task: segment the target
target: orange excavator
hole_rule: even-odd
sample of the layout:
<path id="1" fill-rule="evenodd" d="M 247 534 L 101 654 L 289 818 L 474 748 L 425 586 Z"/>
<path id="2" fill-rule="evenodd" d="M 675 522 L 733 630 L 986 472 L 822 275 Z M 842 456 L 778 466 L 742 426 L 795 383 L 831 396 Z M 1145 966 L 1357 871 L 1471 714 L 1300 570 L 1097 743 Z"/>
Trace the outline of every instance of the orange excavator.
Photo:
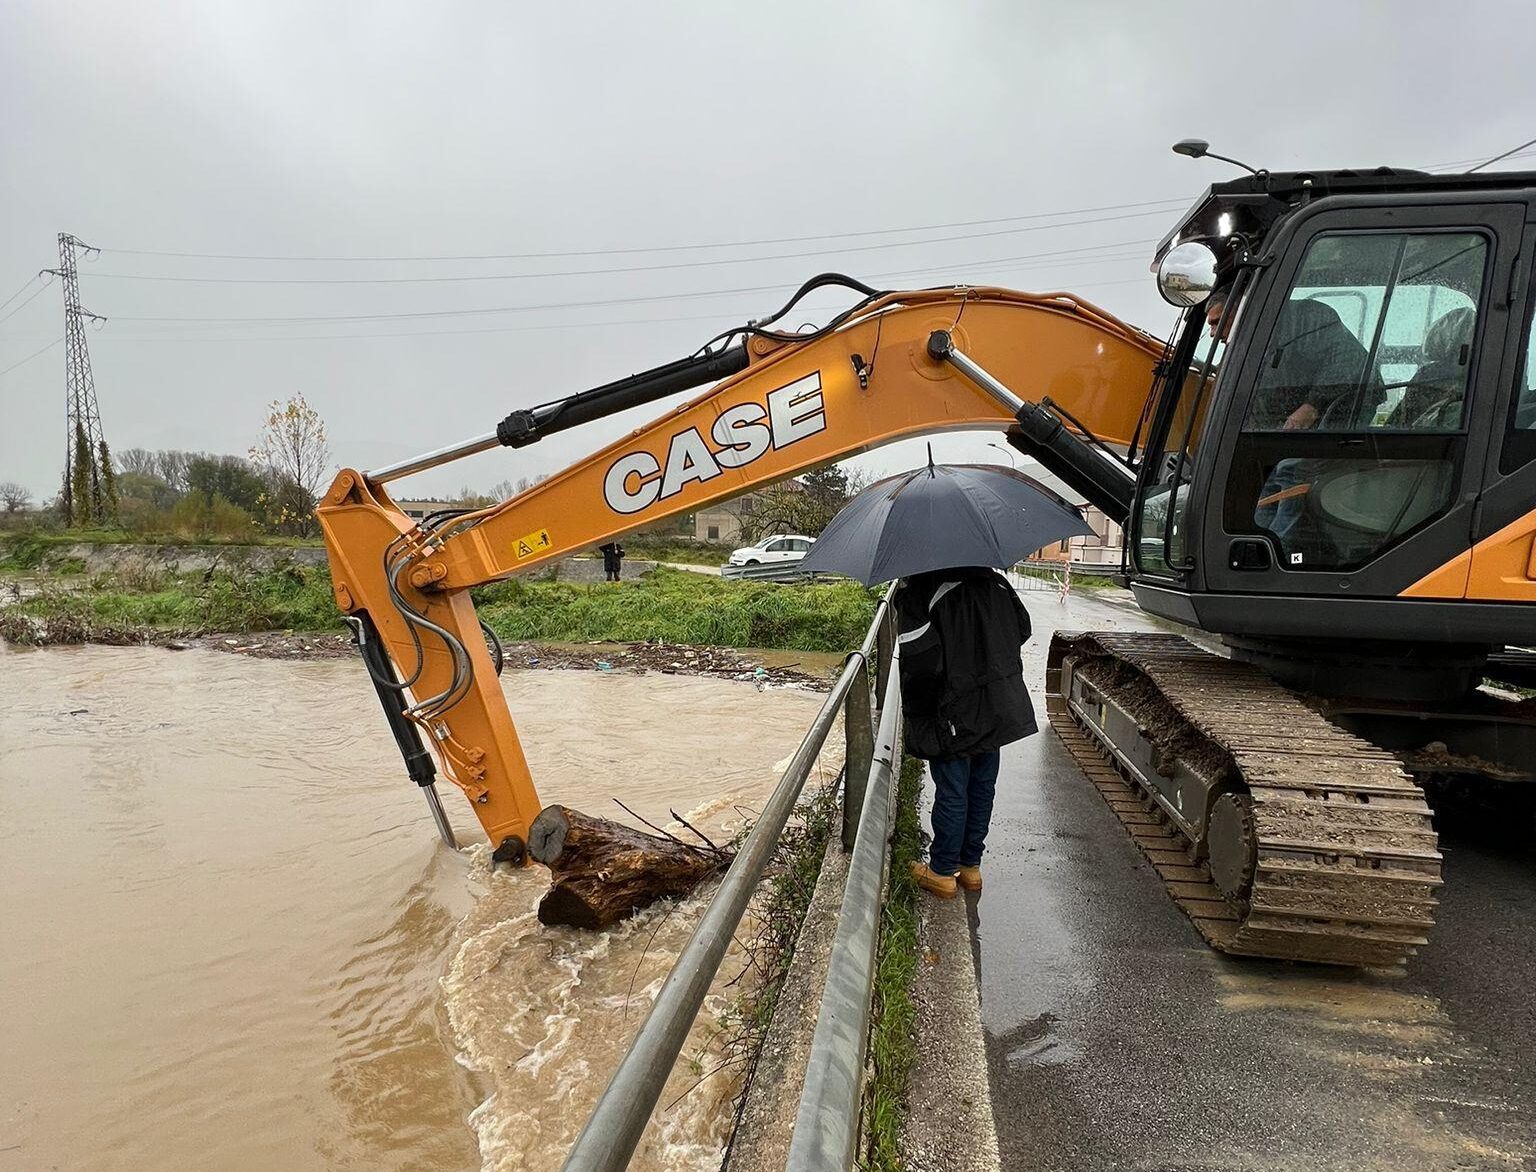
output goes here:
<path id="1" fill-rule="evenodd" d="M 497 676 L 499 650 L 476 616 L 471 589 L 897 439 L 948 430 L 995 429 L 1127 529 L 1125 580 L 1144 610 L 1223 639 L 1230 654 L 1215 656 L 1172 634 L 1072 634 L 1054 639 L 1046 684 L 1054 724 L 1210 944 L 1227 952 L 1357 965 L 1396 963 L 1426 939 L 1441 862 L 1423 786 L 1441 780 L 1508 783 L 1536 778 L 1536 724 L 1517 694 L 1536 674 L 1536 517 L 1536 383 L 1530 351 L 1536 174 L 1435 175 L 1385 170 L 1260 173 L 1209 187 L 1157 248 L 1158 289 L 1184 313 L 1166 345 L 1077 297 L 965 286 L 887 293 L 835 274 L 810 280 L 777 315 L 723 332 L 687 358 L 509 415 L 488 434 L 381 469 L 341 471 L 319 505 L 338 605 L 348 618 L 409 771 L 452 840 L 434 788 L 438 770 L 468 798 L 500 861 L 521 864 L 540 802 Z M 706 385 L 704 393 L 530 489 L 492 507 L 408 518 L 388 496 L 389 481 L 497 446 L 522 447 L 569 428 Z M 855 304 L 812 333 L 774 328 L 809 292 L 845 289 Z"/>

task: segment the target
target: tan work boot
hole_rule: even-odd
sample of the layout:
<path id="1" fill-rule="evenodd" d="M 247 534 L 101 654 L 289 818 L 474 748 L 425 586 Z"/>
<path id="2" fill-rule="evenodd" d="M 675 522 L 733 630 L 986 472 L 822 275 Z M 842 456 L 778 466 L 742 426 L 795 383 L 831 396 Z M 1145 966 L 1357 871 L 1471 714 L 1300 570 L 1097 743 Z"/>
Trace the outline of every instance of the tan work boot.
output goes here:
<path id="1" fill-rule="evenodd" d="M 983 883 L 980 866 L 967 866 L 963 865 L 958 868 L 955 879 L 959 887 L 967 891 L 978 892 L 982 890 Z"/>
<path id="2" fill-rule="evenodd" d="M 955 877 L 937 874 L 925 863 L 914 861 L 910 864 L 911 875 L 918 886 L 939 898 L 950 899 L 958 895 L 958 887 Z"/>

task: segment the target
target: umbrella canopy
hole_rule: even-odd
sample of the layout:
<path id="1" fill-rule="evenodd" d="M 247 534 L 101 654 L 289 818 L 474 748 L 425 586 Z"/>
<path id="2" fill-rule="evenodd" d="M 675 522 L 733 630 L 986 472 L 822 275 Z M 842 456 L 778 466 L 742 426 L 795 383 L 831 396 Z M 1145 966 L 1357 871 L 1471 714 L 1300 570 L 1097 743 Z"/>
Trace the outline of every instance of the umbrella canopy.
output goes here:
<path id="1" fill-rule="evenodd" d="M 830 523 L 799 567 L 804 570 L 845 574 L 870 585 L 933 570 L 965 566 L 1008 567 L 1047 545 L 1069 537 L 1094 533 L 1079 512 L 1046 487 L 1014 469 L 995 465 L 933 465 L 880 480 L 853 498 Z"/>

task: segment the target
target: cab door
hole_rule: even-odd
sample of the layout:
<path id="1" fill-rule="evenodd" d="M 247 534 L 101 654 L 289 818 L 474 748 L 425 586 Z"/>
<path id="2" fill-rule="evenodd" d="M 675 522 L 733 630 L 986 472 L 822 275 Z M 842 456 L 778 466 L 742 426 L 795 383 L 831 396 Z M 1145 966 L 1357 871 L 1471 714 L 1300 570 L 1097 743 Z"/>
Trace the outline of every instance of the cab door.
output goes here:
<path id="1" fill-rule="evenodd" d="M 1278 261 L 1258 303 L 1248 308 L 1251 325 L 1224 422 L 1201 539 L 1206 588 L 1213 591 L 1364 597 L 1394 597 L 1435 569 L 1462 557 L 1464 587 L 1475 510 L 1499 386 L 1511 265 L 1518 254 L 1524 217 L 1523 203 L 1413 205 L 1326 201 L 1274 241 Z"/>
<path id="2" fill-rule="evenodd" d="M 1529 250 L 1525 250 L 1515 279 L 1525 290 L 1523 313 L 1511 319 L 1510 337 L 1506 341 L 1506 372 L 1502 382 L 1507 401 L 1496 407 L 1483 492 L 1477 512 L 1464 597 L 1479 601 L 1510 601 L 1536 603 L 1536 273 Z M 1457 586 L 1455 568 L 1449 567 L 1414 584 L 1406 593 L 1420 597 L 1434 597 Z M 1526 223 L 1528 235 L 1536 224 Z"/>

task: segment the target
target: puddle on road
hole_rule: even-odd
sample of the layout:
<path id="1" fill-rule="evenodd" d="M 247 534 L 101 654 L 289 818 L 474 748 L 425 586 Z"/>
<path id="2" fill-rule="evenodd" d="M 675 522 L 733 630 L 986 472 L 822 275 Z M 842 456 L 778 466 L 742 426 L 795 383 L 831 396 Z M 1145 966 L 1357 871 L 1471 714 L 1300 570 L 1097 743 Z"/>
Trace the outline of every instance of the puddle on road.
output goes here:
<path id="1" fill-rule="evenodd" d="M 438 847 L 419 795 L 406 780 L 363 674 L 352 662 L 276 662 L 205 652 L 108 647 L 17 652 L 0 646 L 9 703 L 0 714 L 0 880 L 7 895 L 1 961 L 0 1169 L 80 1169 L 541 1168 L 557 1164 L 698 914 L 696 899 L 600 935 L 539 928 L 531 913 L 544 884 L 537 871 L 489 874 L 483 850 L 457 856 Z M 613 795 L 660 822 L 671 807 L 720 832 L 764 796 L 822 698 L 810 693 L 694 677 L 510 671 L 504 682 L 543 796 L 606 815 Z M 731 1072 L 721 1072 L 664 1118 L 643 1167 L 692 1168 L 717 1162 Z M 467 805 L 443 795 L 465 842 L 479 838 Z M 699 1077 L 683 1061 L 663 1105 Z"/>
<path id="2" fill-rule="evenodd" d="M 1534 1154 L 1519 1121 L 1525 1110 L 1506 1093 L 1509 1081 L 1499 1062 L 1457 1034 L 1447 1013 L 1434 996 L 1392 987 L 1402 970 L 1354 973 L 1325 968 L 1288 970 L 1260 963 L 1239 967 L 1217 962 L 1221 1009 L 1235 1015 L 1269 1015 L 1286 1023 L 1282 1033 L 1290 1045 L 1347 1072 L 1380 1092 L 1367 1100 L 1358 1123 L 1361 1131 L 1376 1134 L 1383 1159 L 1370 1167 L 1402 1168 L 1405 1151 L 1428 1167 L 1526 1167 Z"/>

